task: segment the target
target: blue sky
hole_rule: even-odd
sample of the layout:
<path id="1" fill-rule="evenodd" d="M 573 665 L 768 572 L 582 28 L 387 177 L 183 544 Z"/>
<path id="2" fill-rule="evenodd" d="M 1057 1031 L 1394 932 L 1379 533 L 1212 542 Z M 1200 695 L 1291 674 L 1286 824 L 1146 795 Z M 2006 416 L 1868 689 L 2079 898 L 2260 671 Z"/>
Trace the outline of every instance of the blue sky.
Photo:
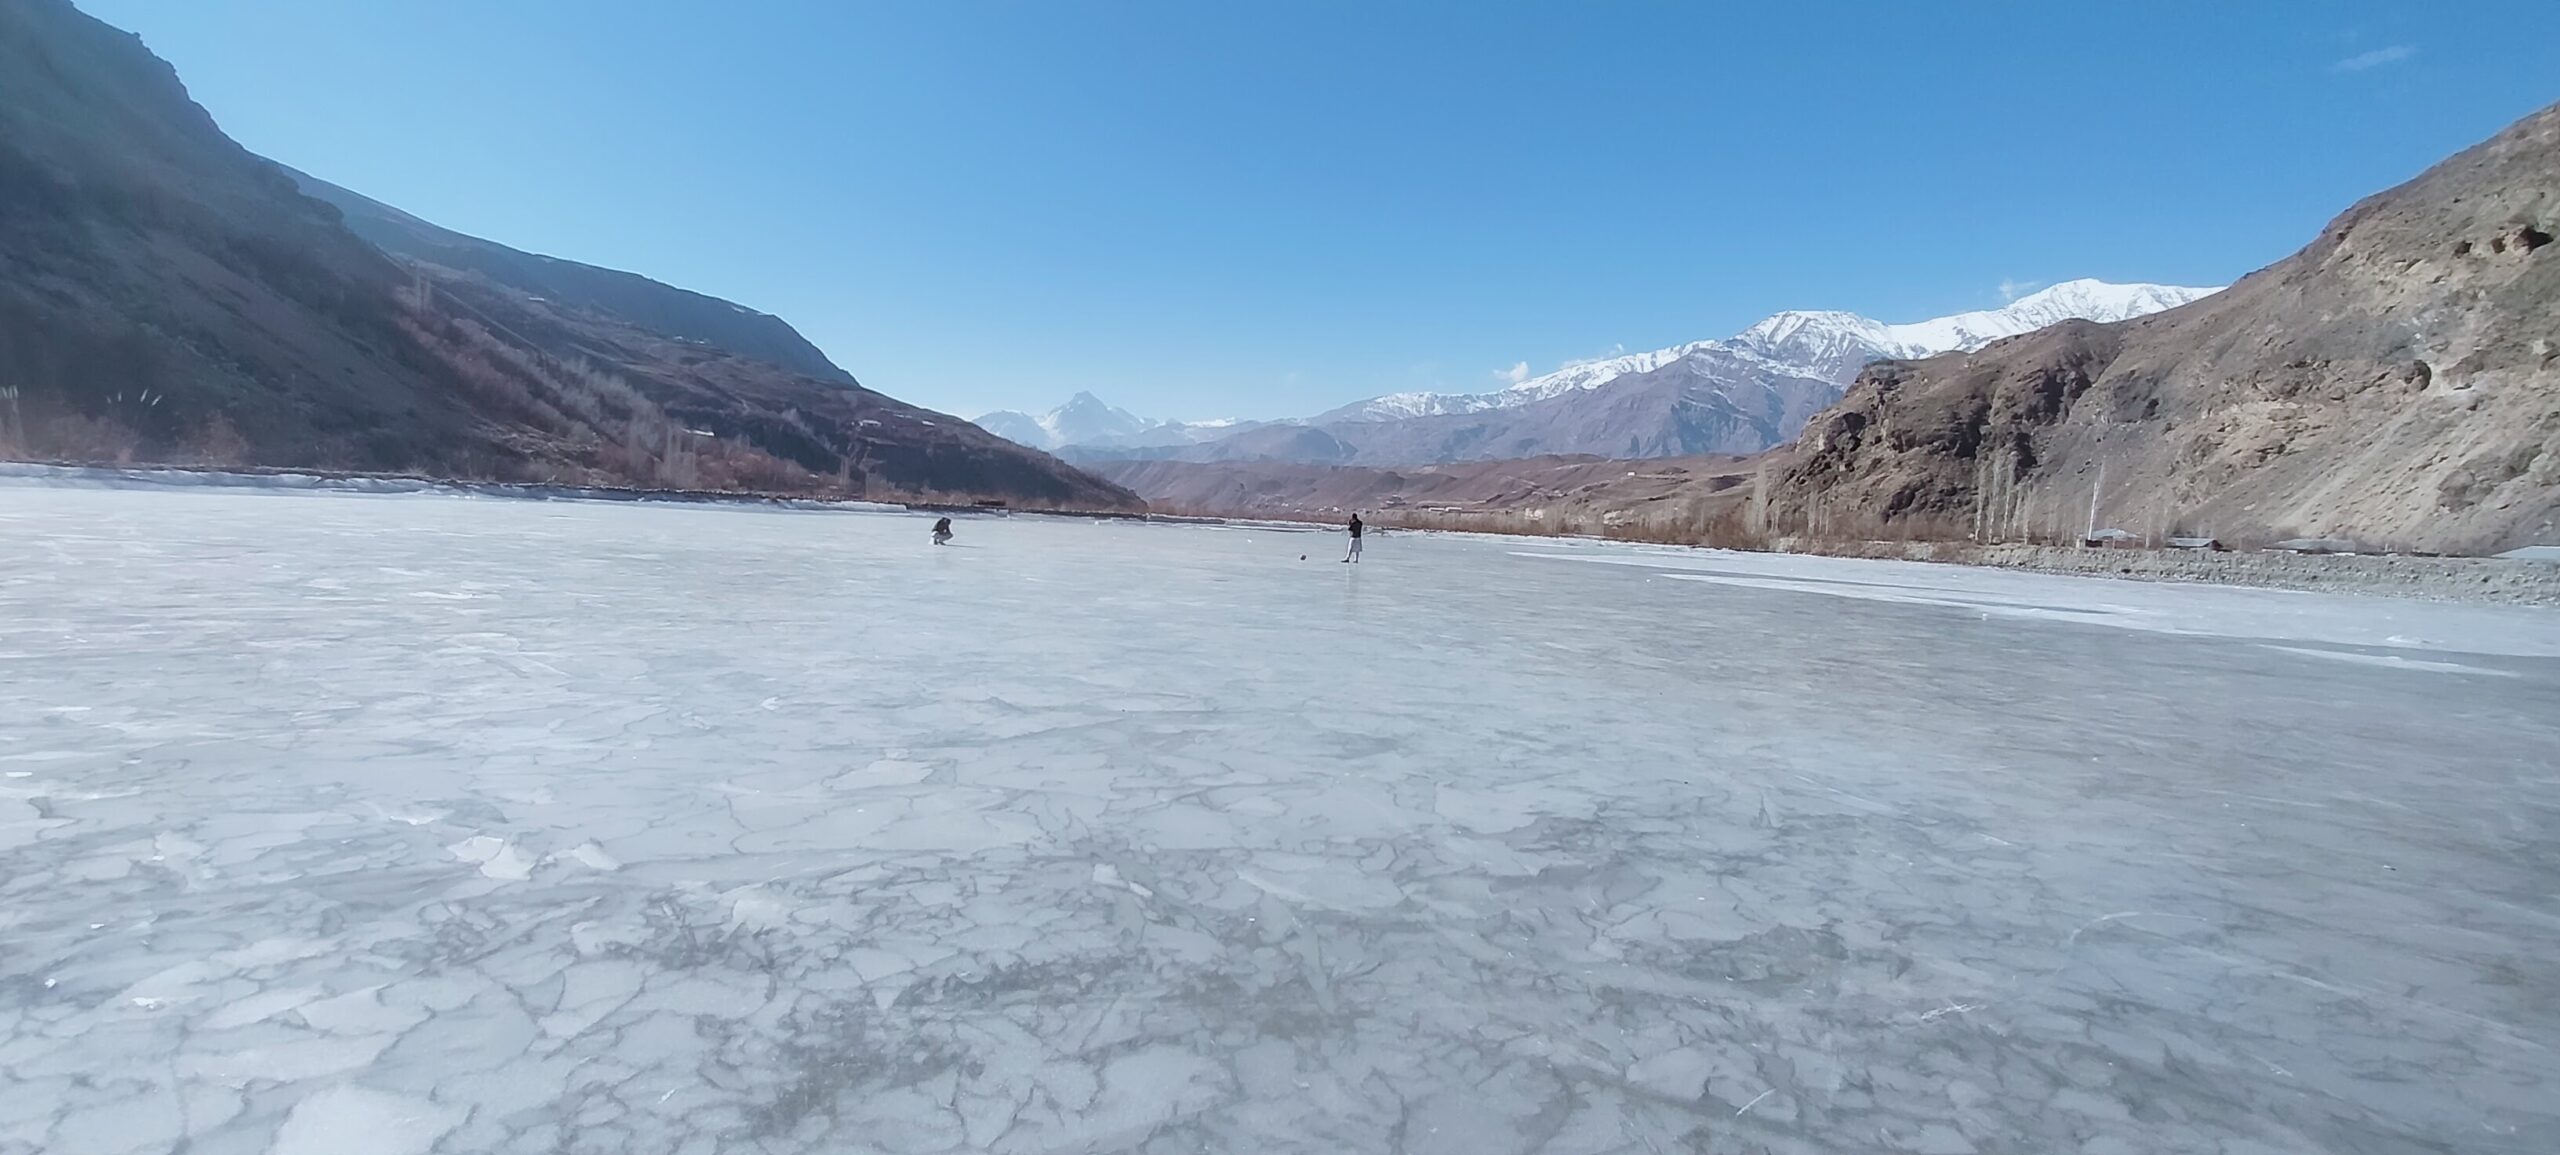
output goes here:
<path id="1" fill-rule="evenodd" d="M 1897 322 L 1999 304 L 2003 287 L 2079 277 L 2217 284 L 2287 254 L 2344 207 L 2560 96 L 2545 36 L 2549 3 L 2316 3 L 1451 3 L 520 0 L 387 4 L 323 0 L 77 0 L 91 14 L 141 34 L 233 136 L 253 149 L 445 225 L 523 248 L 635 271 L 782 315 L 871 387 L 950 412 L 1047 407 L 1081 388 L 1153 417 L 1286 416 L 1396 389 L 1492 389 L 1503 370 L 1725 335 L 1779 308 L 1845 308 Z"/>

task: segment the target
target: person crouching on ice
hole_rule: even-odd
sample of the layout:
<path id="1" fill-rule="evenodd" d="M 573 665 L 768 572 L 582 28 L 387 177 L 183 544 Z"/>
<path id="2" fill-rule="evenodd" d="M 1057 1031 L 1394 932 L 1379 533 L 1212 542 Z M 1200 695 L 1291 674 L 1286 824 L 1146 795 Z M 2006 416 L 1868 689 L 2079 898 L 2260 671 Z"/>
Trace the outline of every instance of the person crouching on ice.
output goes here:
<path id="1" fill-rule="evenodd" d="M 933 528 L 932 533 L 933 544 L 939 546 L 948 543 L 953 535 L 951 519 L 946 516 L 938 519 Z"/>

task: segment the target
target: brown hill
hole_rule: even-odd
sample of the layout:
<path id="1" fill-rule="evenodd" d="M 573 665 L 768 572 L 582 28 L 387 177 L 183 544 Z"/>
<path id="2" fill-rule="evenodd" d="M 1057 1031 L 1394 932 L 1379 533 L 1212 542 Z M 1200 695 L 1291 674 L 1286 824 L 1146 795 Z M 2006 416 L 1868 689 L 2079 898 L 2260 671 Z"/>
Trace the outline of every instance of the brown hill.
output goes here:
<path id="1" fill-rule="evenodd" d="M 0 456 L 63 460 L 174 461 L 407 472 L 450 477 L 880 494 L 973 494 L 1055 506 L 1128 507 L 1132 494 L 967 425 L 861 388 L 825 361 L 775 364 L 791 348 L 752 315 L 709 335 L 652 328 L 657 303 L 691 317 L 727 302 L 651 295 L 648 282 L 574 274 L 563 300 L 504 280 L 504 269 L 397 260 L 347 229 L 339 210 L 301 194 L 288 173 L 232 143 L 138 39 L 84 16 L 64 0 L 0 0 Z M 766 346 L 743 351 L 711 342 L 744 343 L 760 328 Z"/>
<path id="2" fill-rule="evenodd" d="M 2307 248 L 2202 302 L 2113 326 L 2071 322 L 1966 354 L 1870 366 L 1839 404 L 1811 424 L 1791 458 L 1773 472 L 1767 515 L 1774 530 L 1844 531 L 1881 525 L 1948 536 L 2071 535 L 2096 522 L 2133 531 L 2180 530 L 2237 539 L 2338 538 L 2394 547 L 2479 552 L 2560 538 L 2560 245 L 2560 109 L 2554 105 L 2334 219 Z"/>

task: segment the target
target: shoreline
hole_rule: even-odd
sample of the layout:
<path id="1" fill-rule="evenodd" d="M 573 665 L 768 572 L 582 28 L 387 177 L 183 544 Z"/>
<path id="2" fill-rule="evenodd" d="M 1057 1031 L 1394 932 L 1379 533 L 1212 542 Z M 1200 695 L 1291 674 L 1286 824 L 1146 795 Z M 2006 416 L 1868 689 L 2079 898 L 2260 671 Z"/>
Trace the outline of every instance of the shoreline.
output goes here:
<path id="1" fill-rule="evenodd" d="M 539 482 L 505 482 L 295 467 L 227 467 L 175 464 L 98 465 L 0 460 L 0 481 L 20 479 L 69 487 L 148 489 L 219 489 L 366 494 L 435 493 L 540 501 L 556 500 L 675 504 L 759 506 L 817 511 L 873 512 L 956 511 L 1000 515 L 1008 512 L 1090 518 L 1144 518 L 1144 512 L 979 506 L 970 501 L 921 497 L 888 499 L 836 497 L 779 492 L 682 489 Z"/>
<path id="2" fill-rule="evenodd" d="M 2016 544 L 1988 545 L 1917 542 L 1874 542 L 1771 551 L 1923 562 L 2175 584 L 2204 584 L 2374 596 L 2442 602 L 2560 607 L 2560 563 L 2520 559 L 2372 554 L 2305 554 L 2277 551 L 2226 552 L 2114 549 Z"/>
<path id="3" fill-rule="evenodd" d="M 2274 551 L 2219 552 L 1912 541 L 1816 542 L 1781 538 L 1771 549 L 1742 551 L 1923 562 L 2153 582 L 2209 584 L 2466 603 L 2560 607 L 2560 562 L 2523 559 L 2372 554 L 2302 554 Z M 1227 516 L 1119 511 L 981 507 L 937 500 L 884 501 L 741 492 L 444 480 L 416 476 L 270 467 L 222 468 L 177 465 L 109 466 L 0 461 L 0 479 L 79 487 L 146 489 L 222 489 L 365 494 L 439 493 L 540 501 L 553 500 L 747 506 L 828 512 L 1014 514 L 1178 524 L 1261 524 L 1330 528 L 1337 523 L 1309 516 Z M 1596 535 L 1511 533 L 1491 528 L 1428 528 L 1377 522 L 1380 530 L 1629 543 L 1692 549 L 1729 548 Z"/>

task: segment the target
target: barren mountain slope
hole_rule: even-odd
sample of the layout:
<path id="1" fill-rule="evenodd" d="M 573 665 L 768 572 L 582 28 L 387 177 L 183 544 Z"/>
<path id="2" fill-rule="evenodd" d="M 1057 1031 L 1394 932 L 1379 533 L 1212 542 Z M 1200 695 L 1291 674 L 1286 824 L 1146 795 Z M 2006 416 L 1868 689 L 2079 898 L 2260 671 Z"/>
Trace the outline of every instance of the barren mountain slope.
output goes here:
<path id="1" fill-rule="evenodd" d="M 2552 106 L 2338 217 L 2305 249 L 2214 296 L 2172 311 L 2115 325 L 2068 324 L 1964 354 L 1871 366 L 1840 404 L 1809 426 L 1794 461 L 1774 476 L 1769 515 L 1778 529 L 1874 521 L 1932 523 L 1944 532 L 2069 533 L 2085 526 L 2095 492 L 2098 523 L 2135 530 L 2174 528 L 2238 539 L 2333 537 L 2407 548 L 2480 551 L 2560 538 L 2560 246 L 2560 106 Z"/>
<path id="2" fill-rule="evenodd" d="M 797 336 L 775 319 L 612 271 L 590 269 L 563 300 L 479 271 L 395 259 L 345 228 L 338 209 L 301 194 L 284 170 L 232 143 L 140 41 L 55 0 L 0 0 L 0 456 L 68 460 L 270 465 L 419 473 L 433 476 L 893 495 L 915 493 L 982 495 L 1044 505 L 1128 508 L 1134 495 L 965 424 L 861 389 L 817 356 L 814 377 L 715 343 L 651 310 L 667 301 L 695 320 L 727 310 L 741 319 L 713 336 L 775 340 L 766 350 L 790 358 Z"/>
<path id="3" fill-rule="evenodd" d="M 495 465 L 468 434 L 475 420 L 463 400 L 438 387 L 434 364 L 400 334 L 390 295 L 405 277 L 390 259 L 337 225 L 330 211 L 299 196 L 284 173 L 233 144 L 187 96 L 174 73 L 131 36 L 85 17 L 62 0 L 0 0 L 0 392 L 0 453 L 40 456 L 159 459 L 236 454 L 270 460 L 306 446 L 313 464 L 473 473 Z"/>
<path id="4" fill-rule="evenodd" d="M 522 292 L 479 275 L 409 260 L 412 285 L 401 294 L 412 336 L 455 368 L 458 386 L 504 424 L 491 434 L 547 477 L 701 488 L 738 488 L 891 497 L 992 497 L 1037 507 L 1128 510 L 1142 504 L 1128 491 L 948 415 L 916 407 L 862 387 L 798 374 L 762 360 L 625 322 L 619 317 Z"/>
<path id="5" fill-rule="evenodd" d="M 638 327 L 723 349 L 814 378 L 850 385 L 857 382 L 780 318 L 635 274 L 522 251 L 437 226 L 406 212 L 286 166 L 281 166 L 303 192 L 340 210 L 347 228 L 391 255 L 473 273 L 531 295 L 620 318 Z"/>

